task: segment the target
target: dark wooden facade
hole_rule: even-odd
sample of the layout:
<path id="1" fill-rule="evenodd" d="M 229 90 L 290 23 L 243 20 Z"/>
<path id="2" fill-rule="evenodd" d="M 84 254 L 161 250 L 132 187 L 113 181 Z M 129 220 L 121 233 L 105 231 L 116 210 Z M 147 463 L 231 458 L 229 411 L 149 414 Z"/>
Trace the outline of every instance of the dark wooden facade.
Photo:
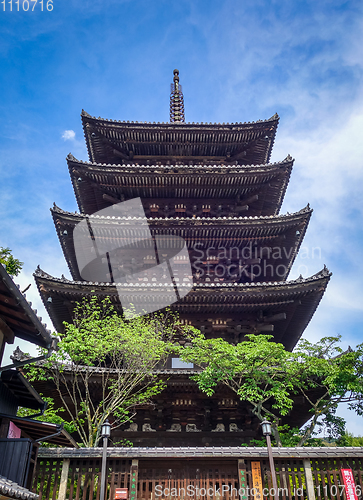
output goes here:
<path id="1" fill-rule="evenodd" d="M 279 215 L 294 162 L 290 156 L 278 163 L 269 163 L 279 119 L 276 115 L 269 119 L 250 123 L 220 124 L 186 123 L 176 120 L 171 123 L 136 123 L 116 121 L 93 117 L 82 110 L 82 121 L 90 162 L 80 161 L 68 154 L 67 162 L 80 213 L 69 213 L 54 205 L 52 214 L 58 237 L 74 281 L 55 278 L 38 268 L 35 278 L 44 303 L 57 330 L 62 333 L 64 320 L 70 322 L 75 303 L 85 296 L 110 297 L 115 306 L 121 311 L 116 285 L 136 304 L 151 303 L 153 286 L 158 293 L 164 285 L 151 276 L 148 282 L 111 274 L 95 282 L 83 280 L 77 265 L 73 236 L 75 225 L 86 220 L 104 229 L 104 240 L 123 241 L 117 230 L 131 224 L 132 218 L 118 217 L 117 204 L 137 197 L 141 198 L 152 236 L 167 239 L 177 235 L 185 240 L 192 266 L 194 288 L 185 297 L 171 306 L 185 323 L 194 325 L 210 337 L 222 337 L 231 342 L 241 342 L 247 333 L 268 333 L 292 351 L 312 317 L 325 291 L 330 275 L 326 268 L 309 278 L 286 281 L 303 240 L 312 212 L 309 206 L 293 214 Z M 127 425 L 117 435 L 133 440 L 136 445 L 219 445 L 246 442 L 258 432 L 258 423 L 247 406 L 223 388 L 212 398 L 204 397 L 189 379 L 188 370 L 178 370 L 169 365 L 161 375 L 168 379 L 166 391 L 155 400 L 152 407 L 140 408 L 131 426 Z M 300 406 L 295 416 L 290 415 L 290 422 L 300 426 L 309 417 Z M 108 207 L 114 207 L 114 216 L 104 219 L 96 213 Z M 128 258 L 120 251 L 120 259 Z"/>

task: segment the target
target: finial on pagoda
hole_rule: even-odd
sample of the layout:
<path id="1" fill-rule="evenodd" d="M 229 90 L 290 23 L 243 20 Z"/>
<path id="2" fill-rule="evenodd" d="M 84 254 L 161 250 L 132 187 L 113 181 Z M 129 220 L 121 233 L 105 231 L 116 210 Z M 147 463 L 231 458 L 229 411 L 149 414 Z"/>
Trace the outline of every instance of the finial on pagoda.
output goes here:
<path id="1" fill-rule="evenodd" d="M 179 82 L 179 70 L 175 69 L 174 74 L 173 83 L 171 84 L 170 105 L 170 122 L 178 122 L 180 123 L 185 122 L 184 109 L 184 101 L 183 97 L 182 88 Z"/>

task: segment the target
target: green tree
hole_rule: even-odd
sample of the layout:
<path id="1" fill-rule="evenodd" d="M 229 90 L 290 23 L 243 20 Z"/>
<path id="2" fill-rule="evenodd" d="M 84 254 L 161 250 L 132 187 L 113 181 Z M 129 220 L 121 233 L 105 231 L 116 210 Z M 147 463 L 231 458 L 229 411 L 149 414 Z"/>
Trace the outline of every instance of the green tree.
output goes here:
<path id="1" fill-rule="evenodd" d="M 341 436 L 341 438 L 337 440 L 336 444 L 339 446 L 346 446 L 363 447 L 363 436 L 355 436 L 351 433 L 347 431 Z"/>
<path id="2" fill-rule="evenodd" d="M 231 344 L 221 339 L 207 339 L 201 334 L 192 339 L 190 347 L 185 347 L 179 354 L 184 361 L 194 362 L 202 368 L 201 372 L 192 378 L 197 381 L 200 389 L 209 395 L 213 394 L 218 383 L 223 383 L 235 392 L 241 400 L 246 401 L 250 404 L 253 412 L 261 421 L 267 418 L 272 421 L 272 429 L 276 444 L 281 447 L 283 444 L 279 429 L 281 418 L 288 415 L 294 405 L 294 399 L 299 394 L 303 395 L 312 417 L 308 425 L 300 433 L 297 445 L 301 446 L 313 438 L 314 429 L 323 419 L 332 431 L 342 425 L 338 417 L 332 417 L 339 403 L 348 401 L 358 414 L 362 410 L 363 394 L 362 357 L 362 346 L 344 353 L 338 344 L 340 337 L 327 337 L 314 344 L 304 340 L 293 353 L 286 351 L 283 345 L 272 341 L 271 336 L 261 335 L 248 335 L 246 340 L 236 345 Z"/>
<path id="3" fill-rule="evenodd" d="M 20 272 L 22 268 L 23 264 L 23 262 L 21 262 L 17 259 L 14 258 L 9 248 L 0 247 L 0 264 L 4 265 L 7 272 L 10 276 L 17 276 Z"/>
<path id="4" fill-rule="evenodd" d="M 65 413 L 65 408 L 55 408 L 54 400 L 50 397 L 46 397 L 40 394 L 43 400 L 47 402 L 47 406 L 43 414 L 38 416 L 34 417 L 34 421 L 35 420 L 57 424 L 64 424 L 64 429 L 71 434 L 76 430 L 75 426 L 73 422 L 66 421 L 61 414 Z M 17 417 L 28 418 L 33 418 L 34 414 L 38 415 L 40 411 L 36 410 L 31 410 L 28 408 L 22 407 L 18 407 Z"/>
<path id="5" fill-rule="evenodd" d="M 262 422 L 266 417 L 273 421 L 273 431 L 276 442 L 281 446 L 281 441 L 278 428 L 281 417 L 287 415 L 293 406 L 293 399 L 294 383 L 296 375 L 296 365 L 290 361 L 291 353 L 287 352 L 282 344 L 270 341 L 271 336 L 265 335 L 248 335 L 246 340 L 235 345 L 227 342 L 222 339 L 206 339 L 202 334 L 192 339 L 190 347 L 185 347 L 180 351 L 180 355 L 183 360 L 195 363 L 202 368 L 201 372 L 193 377 L 197 382 L 200 389 L 209 395 L 213 394 L 218 383 L 223 383 L 238 395 L 241 400 L 250 403 L 253 412 Z"/>
<path id="6" fill-rule="evenodd" d="M 100 302 L 94 296 L 90 301 L 84 300 L 75 307 L 73 324 L 65 324 L 65 332 L 58 345 L 58 350 L 47 360 L 27 370 L 31 380 L 50 380 L 76 429 L 84 446 L 91 447 L 96 446 L 100 437 L 100 428 L 107 418 L 111 418 L 113 429 L 131 419 L 136 406 L 149 403 L 151 397 L 163 390 L 165 384 L 153 371 L 158 365 L 162 365 L 174 348 L 173 337 L 176 333 L 183 334 L 177 319 L 170 315 L 155 314 L 150 317 L 138 317 L 130 321 L 123 320 L 112 307 L 108 299 Z"/>
<path id="7" fill-rule="evenodd" d="M 346 352 L 339 346 L 340 336 L 335 337 L 325 337 L 314 344 L 306 340 L 301 340 L 294 352 L 293 360 L 301 365 L 301 375 L 296 386 L 298 391 L 302 394 L 309 405 L 312 417 L 309 423 L 303 430 L 303 434 L 299 445 L 303 445 L 306 441 L 312 437 L 315 429 L 318 424 L 325 426 L 331 439 L 337 439 L 345 433 L 345 420 L 335 414 L 340 403 L 347 403 L 351 409 L 362 416 L 363 394 L 363 344 L 358 345 L 354 350 L 350 348 Z M 315 393 L 319 393 L 317 397 L 310 396 Z"/>
<path id="8" fill-rule="evenodd" d="M 302 433 L 298 427 L 291 428 L 287 424 L 278 427 L 279 434 L 281 441 L 281 445 L 284 447 L 294 447 L 298 446 L 300 442 L 302 437 Z M 323 446 L 325 445 L 323 438 L 313 437 L 305 441 L 304 446 L 314 447 Z M 266 440 L 264 436 L 263 438 L 259 439 L 253 439 L 247 444 L 242 444 L 242 446 L 247 446 L 266 447 Z M 271 444 L 276 445 L 273 438 Z"/>

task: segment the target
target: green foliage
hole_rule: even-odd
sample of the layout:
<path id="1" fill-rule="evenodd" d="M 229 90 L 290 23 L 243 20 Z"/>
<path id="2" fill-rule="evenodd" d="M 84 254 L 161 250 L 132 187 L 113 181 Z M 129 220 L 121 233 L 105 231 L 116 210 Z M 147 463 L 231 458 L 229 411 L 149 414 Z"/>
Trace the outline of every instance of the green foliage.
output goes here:
<path id="1" fill-rule="evenodd" d="M 347 431 L 336 441 L 337 446 L 346 446 L 359 447 L 363 447 L 363 436 L 355 436 L 351 433 Z"/>
<path id="2" fill-rule="evenodd" d="M 64 424 L 64 429 L 71 434 L 76 430 L 74 423 L 66 421 L 60 414 L 65 414 L 65 408 L 55 408 L 54 401 L 51 397 L 44 397 L 41 393 L 40 395 L 43 400 L 47 402 L 47 407 L 42 416 L 34 417 L 34 421 L 35 420 L 57 424 L 57 425 Z M 40 413 L 36 410 L 32 410 L 22 407 L 18 407 L 17 417 L 29 418 L 33 418 L 32 415 Z"/>
<path id="3" fill-rule="evenodd" d="M 9 248 L 0 247 L 0 264 L 4 264 L 7 272 L 10 276 L 17 276 L 20 272 L 24 263 L 19 260 L 14 258 Z"/>
<path id="4" fill-rule="evenodd" d="M 294 447 L 298 446 L 302 438 L 303 434 L 298 428 L 291 428 L 288 424 L 283 426 L 279 426 L 278 430 L 281 442 L 280 446 L 287 447 Z M 313 437 L 306 440 L 303 446 L 315 447 L 324 446 L 324 439 Z M 240 445 L 244 447 L 250 446 L 261 447 L 266 447 L 266 438 L 260 439 L 253 439 L 247 444 Z M 273 437 L 271 441 L 272 446 L 277 446 L 276 440 Z"/>
<path id="5" fill-rule="evenodd" d="M 114 428 L 132 419 L 136 406 L 149 403 L 151 398 L 162 391 L 166 383 L 155 375 L 154 370 L 158 365 L 163 364 L 174 349 L 173 337 L 175 333 L 184 334 L 176 318 L 169 313 L 153 315 L 149 317 L 140 317 L 127 321 L 117 314 L 108 298 L 101 302 L 94 296 L 88 302 L 85 298 L 74 310 L 74 323 L 65 325 L 65 332 L 58 345 L 58 350 L 47 360 L 27 370 L 30 380 L 49 380 L 53 383 L 68 415 L 72 420 L 84 446 L 96 446 L 99 440 L 101 426 L 108 417 Z"/>
<path id="6" fill-rule="evenodd" d="M 277 425 L 281 417 L 288 414 L 293 406 L 293 397 L 294 383 L 297 369 L 295 364 L 290 362 L 291 353 L 287 352 L 282 344 L 271 342 L 271 336 L 265 335 L 248 335 L 246 341 L 233 345 L 221 339 L 206 339 L 201 335 L 192 340 L 192 346 L 184 348 L 179 356 L 185 361 L 193 362 L 204 369 L 199 374 L 193 377 L 197 382 L 200 389 L 209 395 L 213 394 L 218 383 L 224 383 L 238 395 L 241 400 L 249 402 L 252 406 L 253 411 L 261 421 L 265 418 L 271 419 L 275 425 L 275 434 L 277 430 Z"/>
<path id="7" fill-rule="evenodd" d="M 319 423 L 325 427 L 331 440 L 340 438 L 345 433 L 345 420 L 335 414 L 339 403 L 349 403 L 349 407 L 360 414 L 363 401 L 363 344 L 358 345 L 353 351 L 350 347 L 345 353 L 338 344 L 341 337 L 324 337 L 318 342 L 313 344 L 305 340 L 300 341 L 294 353 L 294 357 L 301 365 L 301 375 L 296 388 L 304 397 L 310 406 L 312 418 L 309 424 L 304 430 L 302 442 L 312 436 L 315 428 Z M 317 391 L 319 395 L 314 398 L 310 396 L 312 390 Z"/>
<path id="8" fill-rule="evenodd" d="M 363 345 L 359 345 L 356 349 L 343 352 L 338 343 L 341 337 L 327 337 L 314 344 L 304 340 L 299 343 L 297 348 L 293 353 L 286 351 L 283 345 L 272 341 L 269 335 L 248 335 L 246 340 L 236 345 L 231 344 L 221 339 L 206 339 L 202 334 L 192 339 L 191 346 L 181 350 L 180 357 L 185 361 L 194 363 L 202 368 L 201 372 L 192 378 L 197 381 L 199 388 L 207 394 L 212 396 L 218 383 L 224 383 L 237 394 L 241 400 L 249 402 L 252 410 L 261 421 L 266 418 L 271 420 L 274 437 L 278 446 L 283 445 L 279 430 L 280 420 L 293 409 L 294 399 L 299 394 L 304 396 L 306 405 L 310 407 L 311 419 L 307 427 L 294 436 L 290 435 L 289 439 L 302 446 L 307 442 L 312 442 L 315 427 L 320 423 L 327 428 L 330 436 L 337 438 L 344 432 L 344 420 L 334 415 L 339 402 L 349 402 L 351 407 L 358 413 L 363 413 Z"/>
<path id="9" fill-rule="evenodd" d="M 113 445 L 116 447 L 133 447 L 133 442 L 127 439 L 122 439 L 118 441 L 113 441 Z"/>

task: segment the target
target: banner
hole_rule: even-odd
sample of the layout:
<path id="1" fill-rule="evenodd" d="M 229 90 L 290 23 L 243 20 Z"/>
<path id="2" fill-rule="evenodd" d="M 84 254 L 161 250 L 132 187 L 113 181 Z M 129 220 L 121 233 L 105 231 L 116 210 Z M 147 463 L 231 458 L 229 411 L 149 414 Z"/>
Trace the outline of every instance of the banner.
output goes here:
<path id="1" fill-rule="evenodd" d="M 341 469 L 341 472 L 345 487 L 345 491 L 347 500 L 358 500 L 358 498 L 356 492 L 355 483 L 353 473 L 351 469 Z"/>
<path id="2" fill-rule="evenodd" d="M 21 436 L 21 429 L 16 426 L 12 421 L 10 421 L 9 426 L 8 434 L 7 438 L 20 438 Z"/>

